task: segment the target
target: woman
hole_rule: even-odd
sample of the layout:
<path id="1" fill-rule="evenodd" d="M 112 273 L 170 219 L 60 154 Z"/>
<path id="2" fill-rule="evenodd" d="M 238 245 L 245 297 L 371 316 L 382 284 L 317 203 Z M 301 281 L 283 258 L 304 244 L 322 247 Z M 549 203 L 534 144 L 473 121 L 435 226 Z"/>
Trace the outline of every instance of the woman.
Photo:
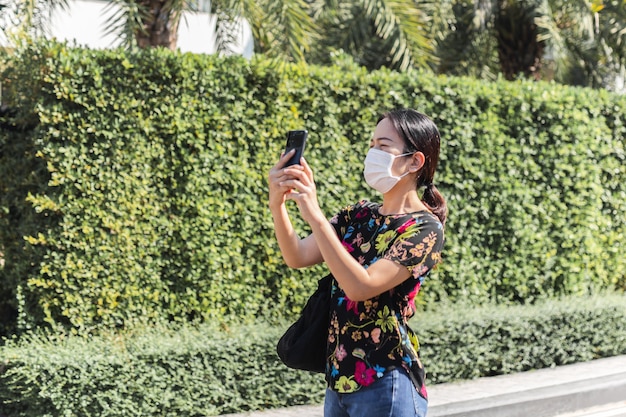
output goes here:
<path id="1" fill-rule="evenodd" d="M 445 200 L 432 182 L 439 158 L 440 138 L 437 126 L 426 116 L 412 109 L 397 109 L 384 114 L 377 123 L 365 161 L 364 176 L 367 183 L 382 194 L 382 204 L 363 201 L 345 208 L 328 222 L 318 204 L 312 170 L 303 157 L 298 165 L 283 167 L 293 152 L 281 156 L 269 175 L 269 205 L 274 220 L 275 232 L 284 260 L 289 267 L 301 268 L 325 262 L 333 277 L 326 372 L 327 388 L 324 407 L 324 417 L 409 417 L 426 415 L 427 399 L 423 369 L 417 356 L 417 340 L 405 323 L 414 313 L 414 299 L 426 275 L 440 260 L 444 237 L 443 232 L 447 211 Z M 302 217 L 310 226 L 313 233 L 302 239 L 297 236 L 291 223 L 285 204 L 287 200 L 295 200 Z M 421 199 L 418 190 L 424 190 Z"/>

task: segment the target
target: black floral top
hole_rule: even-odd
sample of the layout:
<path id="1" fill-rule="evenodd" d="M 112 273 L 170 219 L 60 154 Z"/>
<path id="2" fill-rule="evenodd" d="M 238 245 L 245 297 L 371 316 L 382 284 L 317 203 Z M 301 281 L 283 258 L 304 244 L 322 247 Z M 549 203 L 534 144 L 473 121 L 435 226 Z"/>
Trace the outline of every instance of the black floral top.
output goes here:
<path id="1" fill-rule="evenodd" d="M 355 392 L 381 378 L 386 370 L 399 367 L 421 371 L 422 375 L 416 386 L 421 395 L 427 399 L 426 390 L 423 381 L 423 369 L 417 355 L 419 348 L 417 339 L 409 328 L 408 335 L 400 325 L 413 315 L 415 310 L 414 299 L 426 275 L 440 261 L 444 238 L 443 227 L 437 217 L 426 211 L 396 215 L 382 215 L 379 211 L 381 204 L 364 201 L 344 209 L 330 220 L 347 251 L 362 265 L 367 267 L 380 259 L 387 259 L 405 266 L 412 273 L 408 279 L 396 287 L 369 300 L 358 302 L 350 300 L 334 279 L 332 289 L 329 335 L 327 349 L 326 379 L 330 388 L 342 393 Z"/>

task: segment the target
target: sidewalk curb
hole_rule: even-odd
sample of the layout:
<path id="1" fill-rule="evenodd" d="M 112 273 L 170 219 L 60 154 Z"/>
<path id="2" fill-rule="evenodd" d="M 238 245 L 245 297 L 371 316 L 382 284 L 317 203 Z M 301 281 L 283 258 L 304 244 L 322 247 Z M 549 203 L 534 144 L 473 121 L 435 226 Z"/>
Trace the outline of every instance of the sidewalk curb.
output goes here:
<path id="1" fill-rule="evenodd" d="M 428 417 L 517 417 L 536 416 L 547 417 L 626 400 L 626 356 L 620 356 L 554 368 L 480 379 L 474 381 L 474 391 L 462 399 L 450 400 L 438 404 L 434 403 L 429 408 Z M 451 396 L 465 385 L 469 386 L 472 382 L 466 381 L 460 384 L 443 384 L 433 387 L 430 397 Z"/>
<path id="2" fill-rule="evenodd" d="M 428 413 L 428 417 L 515 417 L 538 416 L 547 417 L 620 401 L 626 399 L 626 373 L 608 378 L 597 378 L 593 380 L 572 384 L 566 387 L 561 385 L 547 388 L 533 389 L 513 394 L 498 395 L 484 399 L 466 401 L 431 407 Z"/>
<path id="3" fill-rule="evenodd" d="M 626 355 L 623 355 L 574 364 L 507 375 L 480 378 L 473 380 L 433 385 L 429 387 L 429 407 L 427 417 L 553 417 L 562 414 L 618 402 L 626 401 Z M 246 413 L 225 415 L 220 417 L 323 417 L 323 405 L 309 405 Z"/>

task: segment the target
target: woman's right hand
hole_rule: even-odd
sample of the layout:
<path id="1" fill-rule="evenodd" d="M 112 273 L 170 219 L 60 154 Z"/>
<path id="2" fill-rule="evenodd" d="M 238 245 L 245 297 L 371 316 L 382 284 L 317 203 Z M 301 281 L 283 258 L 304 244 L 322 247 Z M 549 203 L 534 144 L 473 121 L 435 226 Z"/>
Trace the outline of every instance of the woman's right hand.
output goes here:
<path id="1" fill-rule="evenodd" d="M 313 235 L 309 235 L 303 239 L 299 238 L 292 225 L 284 203 L 293 192 L 294 182 L 301 183 L 302 172 L 306 173 L 305 166 L 298 164 L 285 168 L 285 164 L 295 151 L 290 151 L 280 157 L 279 161 L 269 170 L 269 205 L 274 224 L 274 229 L 283 258 L 288 266 L 294 268 L 302 268 L 323 262 L 323 258 Z"/>
<path id="2" fill-rule="evenodd" d="M 269 170 L 269 204 L 271 211 L 280 207 L 286 202 L 286 197 L 291 191 L 291 187 L 281 186 L 280 183 L 293 178 L 285 173 L 285 165 L 288 160 L 296 150 L 291 150 L 290 152 L 283 154 L 277 163 Z M 294 165 L 288 168 L 294 168 L 299 167 L 302 169 L 300 165 Z"/>

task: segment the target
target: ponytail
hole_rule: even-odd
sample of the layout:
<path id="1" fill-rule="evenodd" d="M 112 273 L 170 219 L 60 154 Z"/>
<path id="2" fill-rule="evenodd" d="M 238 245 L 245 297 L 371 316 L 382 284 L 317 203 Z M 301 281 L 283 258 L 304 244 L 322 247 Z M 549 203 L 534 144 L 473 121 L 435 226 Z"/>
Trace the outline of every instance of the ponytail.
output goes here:
<path id="1" fill-rule="evenodd" d="M 447 204 L 444 197 L 433 183 L 427 184 L 421 199 L 422 203 L 427 206 L 427 207 L 433 214 L 437 216 L 444 227 L 446 222 L 447 216 Z"/>

